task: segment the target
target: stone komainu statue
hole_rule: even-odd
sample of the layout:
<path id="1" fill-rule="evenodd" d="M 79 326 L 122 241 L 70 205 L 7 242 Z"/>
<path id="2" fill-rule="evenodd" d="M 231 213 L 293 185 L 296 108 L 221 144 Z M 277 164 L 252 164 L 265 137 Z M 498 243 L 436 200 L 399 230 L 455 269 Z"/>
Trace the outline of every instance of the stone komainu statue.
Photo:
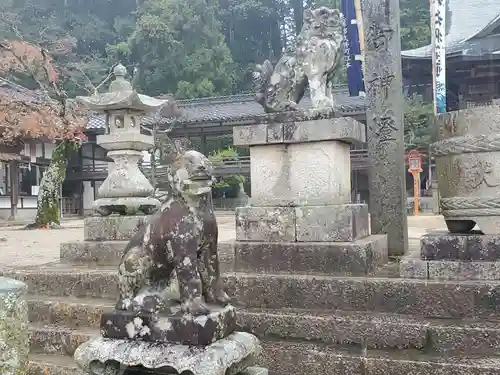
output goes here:
<path id="1" fill-rule="evenodd" d="M 169 310 L 173 302 L 179 302 L 182 313 L 197 315 L 210 313 L 210 309 L 207 303 L 224 306 L 230 302 L 220 280 L 219 262 L 217 246 L 218 231 L 211 198 L 212 170 L 210 161 L 202 154 L 196 151 L 187 151 L 178 155 L 171 166 L 169 174 L 172 191 L 163 203 L 161 207 L 129 242 L 120 265 L 118 279 L 120 295 L 116 308 L 119 310 L 173 313 Z M 179 286 L 180 301 L 171 301 L 163 294 L 177 278 Z"/>
<path id="2" fill-rule="evenodd" d="M 302 98 L 307 87 L 309 86 L 313 108 L 333 108 L 332 86 L 335 75 L 341 70 L 344 55 L 343 51 L 344 37 L 344 18 L 339 10 L 322 7 L 314 10 L 305 10 L 303 27 L 297 38 L 297 45 L 295 50 L 287 51 L 278 62 L 274 68 L 269 60 L 258 66 L 254 76 L 258 92 L 256 96 L 256 101 L 263 106 L 266 112 L 296 110 L 298 103 Z"/>

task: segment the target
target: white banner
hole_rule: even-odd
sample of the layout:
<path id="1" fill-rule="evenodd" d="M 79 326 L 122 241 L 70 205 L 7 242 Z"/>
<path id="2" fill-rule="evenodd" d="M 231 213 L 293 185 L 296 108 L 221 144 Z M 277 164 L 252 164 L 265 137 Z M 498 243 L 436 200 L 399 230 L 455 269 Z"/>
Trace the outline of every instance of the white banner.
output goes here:
<path id="1" fill-rule="evenodd" d="M 433 86 L 435 114 L 443 113 L 446 112 L 446 48 L 445 44 L 446 4 L 446 0 L 430 0 L 431 25 L 432 47 Z"/>

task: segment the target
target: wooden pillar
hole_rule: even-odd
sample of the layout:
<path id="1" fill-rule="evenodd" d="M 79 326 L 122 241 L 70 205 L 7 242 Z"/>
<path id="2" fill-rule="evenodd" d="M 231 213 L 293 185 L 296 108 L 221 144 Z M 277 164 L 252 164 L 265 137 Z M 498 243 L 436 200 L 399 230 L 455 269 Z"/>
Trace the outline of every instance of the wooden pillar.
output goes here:
<path id="1" fill-rule="evenodd" d="M 14 160 L 9 162 L 9 177 L 10 189 L 11 205 L 11 209 L 10 220 L 15 220 L 17 216 L 18 209 L 17 204 L 18 206 L 19 194 L 19 166 L 18 161 Z"/>
<path id="2" fill-rule="evenodd" d="M 401 255 L 407 252 L 408 246 L 405 176 L 406 176 L 405 163 L 402 84 L 399 0 L 363 0 L 363 16 L 365 43 L 365 80 L 367 99 L 367 130 L 368 152 L 372 167 L 370 171 L 370 201 L 371 225 L 373 234 L 387 234 L 389 255 Z"/>

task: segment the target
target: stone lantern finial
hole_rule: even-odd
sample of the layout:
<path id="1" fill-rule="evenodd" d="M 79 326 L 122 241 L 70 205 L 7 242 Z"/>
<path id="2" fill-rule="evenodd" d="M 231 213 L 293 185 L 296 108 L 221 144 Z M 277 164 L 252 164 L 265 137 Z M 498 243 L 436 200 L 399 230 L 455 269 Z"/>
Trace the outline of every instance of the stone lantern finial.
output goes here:
<path id="1" fill-rule="evenodd" d="M 127 74 L 127 68 L 120 63 L 113 68 L 113 74 L 115 78 L 111 83 L 109 87 L 109 92 L 128 91 L 134 90 L 131 84 L 125 77 Z"/>
<path id="2" fill-rule="evenodd" d="M 125 77 L 127 73 L 127 68 L 120 63 L 116 65 L 113 70 L 113 73 L 115 77 L 119 77 L 121 76 Z"/>

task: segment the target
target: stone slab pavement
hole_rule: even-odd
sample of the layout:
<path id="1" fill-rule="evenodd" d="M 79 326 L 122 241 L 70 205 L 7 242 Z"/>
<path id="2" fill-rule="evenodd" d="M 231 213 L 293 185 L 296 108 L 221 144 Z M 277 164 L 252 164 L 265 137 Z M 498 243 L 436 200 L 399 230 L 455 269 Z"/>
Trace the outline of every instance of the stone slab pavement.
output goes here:
<path id="1" fill-rule="evenodd" d="M 30 266 L 59 261 L 59 249 L 60 243 L 78 241 L 83 241 L 83 219 L 72 219 L 61 222 L 62 228 L 49 230 L 22 230 L 23 226 L 4 227 L 0 227 L 0 267 L 13 266 Z M 419 246 L 418 241 L 421 236 L 429 231 L 443 229 L 446 227 L 442 216 L 419 216 L 419 217 L 408 217 L 410 243 L 411 247 Z M 217 215 L 219 226 L 219 242 L 229 241 L 235 238 L 234 217 L 234 213 L 228 212 L 218 212 Z"/>

